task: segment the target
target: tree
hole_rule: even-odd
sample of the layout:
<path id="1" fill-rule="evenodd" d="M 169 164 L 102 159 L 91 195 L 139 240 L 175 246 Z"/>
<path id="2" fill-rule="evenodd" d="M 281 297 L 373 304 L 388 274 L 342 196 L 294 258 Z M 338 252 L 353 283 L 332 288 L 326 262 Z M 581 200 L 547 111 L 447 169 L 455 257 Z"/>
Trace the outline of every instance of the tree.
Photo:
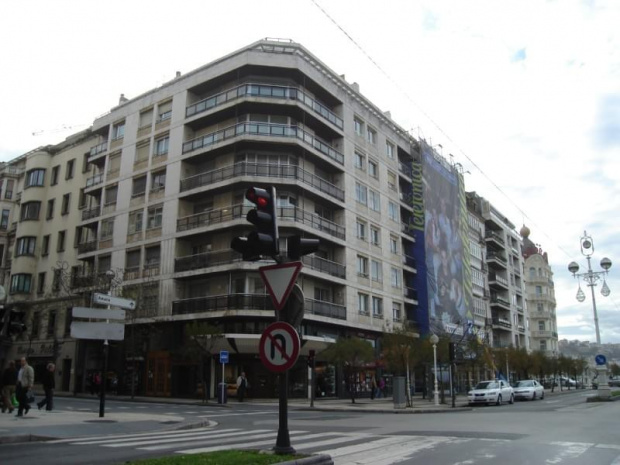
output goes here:
<path id="1" fill-rule="evenodd" d="M 373 360 L 375 355 L 373 346 L 367 341 L 356 337 L 341 338 L 322 353 L 322 357 L 326 360 L 342 367 L 346 378 L 352 402 L 355 403 L 356 384 L 355 380 L 356 376 L 363 368 L 365 364 Z"/>
<path id="2" fill-rule="evenodd" d="M 417 335 L 404 327 L 395 329 L 392 333 L 385 333 L 383 340 L 383 357 L 388 367 L 392 372 L 402 374 L 406 376 L 406 391 L 407 407 L 412 405 L 411 395 L 410 376 L 412 369 L 425 359 L 425 346 Z"/>
<path id="3" fill-rule="evenodd" d="M 206 322 L 194 321 L 185 325 L 185 329 L 186 343 L 183 345 L 186 349 L 185 353 L 189 356 L 198 356 L 201 360 L 199 374 L 202 384 L 203 402 L 207 403 L 206 377 L 205 368 L 205 360 L 210 360 L 214 354 L 214 350 L 223 336 L 221 331 L 218 327 Z"/>
<path id="4" fill-rule="evenodd" d="M 612 376 L 619 376 L 620 374 L 620 366 L 616 363 L 611 363 L 609 369 L 610 367 L 610 369 Z"/>

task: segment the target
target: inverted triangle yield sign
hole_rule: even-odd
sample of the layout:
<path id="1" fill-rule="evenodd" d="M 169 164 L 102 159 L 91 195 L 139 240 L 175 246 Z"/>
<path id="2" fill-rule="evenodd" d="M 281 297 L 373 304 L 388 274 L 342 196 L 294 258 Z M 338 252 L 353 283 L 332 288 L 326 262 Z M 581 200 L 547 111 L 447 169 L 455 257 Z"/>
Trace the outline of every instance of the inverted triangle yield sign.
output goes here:
<path id="1" fill-rule="evenodd" d="M 284 306 L 302 267 L 302 262 L 292 262 L 289 263 L 273 265 L 259 268 L 260 274 L 272 299 L 276 311 L 280 311 Z"/>

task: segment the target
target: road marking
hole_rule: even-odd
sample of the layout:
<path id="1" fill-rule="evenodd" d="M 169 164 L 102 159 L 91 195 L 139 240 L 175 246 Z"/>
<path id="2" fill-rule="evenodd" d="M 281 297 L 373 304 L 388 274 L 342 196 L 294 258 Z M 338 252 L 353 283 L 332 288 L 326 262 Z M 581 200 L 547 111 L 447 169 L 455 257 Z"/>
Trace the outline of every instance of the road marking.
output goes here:
<path id="1" fill-rule="evenodd" d="M 188 449 L 180 451 L 176 451 L 176 453 L 181 454 L 195 454 L 215 451 L 224 450 L 235 447 L 240 448 L 248 448 L 262 446 L 266 445 L 273 444 L 273 440 L 260 441 L 238 444 L 233 444 L 210 447 L 205 447 L 193 449 Z M 311 434 L 303 437 L 303 439 L 308 439 L 325 436 L 330 433 L 319 433 L 317 434 Z M 288 433 L 291 436 L 307 433 L 303 431 L 292 431 Z M 274 432 L 270 435 L 273 437 L 277 437 L 277 432 Z"/>
<path id="2" fill-rule="evenodd" d="M 67 443 L 78 443 L 82 441 L 100 440 L 117 439 L 131 437 L 142 437 L 158 435 L 167 435 L 182 434 L 191 431 L 213 431 L 216 425 L 208 426 L 209 427 L 198 428 L 191 430 L 183 430 L 167 431 L 143 433 L 137 433 L 130 435 L 125 434 L 119 435 L 109 435 L 86 437 L 77 437 L 47 441 L 45 442 L 50 444 Z"/>
<path id="3" fill-rule="evenodd" d="M 139 447 L 138 450 L 158 451 L 175 448 L 185 448 L 199 445 L 203 447 L 213 444 L 214 445 L 221 445 L 225 448 L 244 447 L 246 442 L 238 442 L 240 439 L 244 441 L 251 439 L 258 439 L 271 438 L 276 436 L 277 432 L 270 430 L 253 430 L 249 436 L 247 431 L 243 432 L 226 434 L 219 438 L 211 436 L 207 436 L 199 442 L 195 440 L 180 443 L 164 445 L 158 445 L 146 447 Z"/>
<path id="4" fill-rule="evenodd" d="M 211 418 L 220 417 L 244 416 L 255 415 L 278 414 L 278 412 L 276 411 L 259 411 L 261 412 L 257 412 L 245 413 L 244 412 L 238 413 L 229 413 L 210 415 L 200 415 L 199 417 Z"/>
<path id="5" fill-rule="evenodd" d="M 247 432 L 238 430 L 225 433 L 204 432 L 184 435 L 177 435 L 172 438 L 142 438 L 145 440 L 110 444 L 103 444 L 103 446 L 112 448 L 125 447 L 136 447 L 147 446 L 155 444 L 159 444 L 160 446 L 152 446 L 153 448 L 147 450 L 158 450 L 161 448 L 168 448 L 161 445 L 162 444 L 169 444 L 183 441 L 187 442 L 188 439 L 193 442 L 200 439 L 203 444 L 203 440 L 220 443 L 226 442 L 232 439 L 237 440 L 240 435 L 248 434 Z M 260 434 L 269 432 L 271 430 L 254 430 L 258 433 L 256 437 L 260 437 Z M 173 447 L 178 447 L 178 445 L 173 445 Z M 248 437 L 251 439 L 254 437 Z"/>
<path id="6" fill-rule="evenodd" d="M 148 436 L 138 437 L 136 436 L 132 436 L 121 438 L 98 440 L 78 441 L 71 444 L 78 445 L 100 445 L 110 447 L 119 447 L 140 445 L 141 441 L 148 440 L 152 442 L 162 443 L 169 441 L 173 441 L 177 438 L 190 438 L 196 436 L 202 436 L 211 434 L 214 430 L 194 431 L 188 431 L 186 430 L 182 432 L 177 432 L 173 435 L 170 434 L 158 433 Z M 230 429 L 226 430 L 222 430 L 223 433 L 233 431 L 240 431 L 237 429 Z M 217 437 L 217 434 L 212 435 Z"/>

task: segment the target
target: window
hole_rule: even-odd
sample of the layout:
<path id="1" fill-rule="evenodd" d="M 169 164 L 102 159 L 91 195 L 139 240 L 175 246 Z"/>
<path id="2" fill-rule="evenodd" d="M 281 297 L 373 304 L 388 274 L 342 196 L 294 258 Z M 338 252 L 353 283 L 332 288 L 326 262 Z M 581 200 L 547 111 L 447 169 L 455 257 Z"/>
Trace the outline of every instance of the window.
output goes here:
<path id="1" fill-rule="evenodd" d="M 365 222 L 361 220 L 358 219 L 356 223 L 357 231 L 357 238 L 364 240 L 366 239 L 366 232 L 367 226 Z"/>
<path id="2" fill-rule="evenodd" d="M 372 306 L 373 316 L 380 317 L 384 316 L 383 315 L 383 302 L 381 298 L 373 296 L 372 299 Z"/>
<path id="3" fill-rule="evenodd" d="M 166 171 L 164 170 L 152 174 L 151 191 L 157 191 L 162 190 L 165 188 L 166 178 Z"/>
<path id="4" fill-rule="evenodd" d="M 388 158 L 394 158 L 395 149 L 395 145 L 392 143 L 388 141 L 386 141 L 386 154 Z"/>
<path id="5" fill-rule="evenodd" d="M 169 136 L 165 136 L 165 137 L 158 139 L 155 141 L 154 150 L 154 156 L 161 156 L 167 154 L 169 150 Z"/>
<path id="6" fill-rule="evenodd" d="M 368 204 L 370 209 L 374 211 L 381 211 L 381 206 L 380 195 L 379 193 L 372 190 L 369 190 L 369 200 Z"/>
<path id="7" fill-rule="evenodd" d="M 65 314 L 64 331 L 64 335 L 66 336 L 70 335 L 71 329 L 71 324 L 73 320 L 72 313 L 72 307 L 68 307 L 66 310 Z"/>
<path id="8" fill-rule="evenodd" d="M 22 293 L 27 294 L 31 292 L 31 280 L 32 276 L 29 274 L 16 274 L 11 276 L 11 281 L 10 292 L 13 294 Z"/>
<path id="9" fill-rule="evenodd" d="M 360 314 L 368 315 L 369 311 L 369 298 L 368 294 L 358 293 L 358 309 Z"/>
<path id="10" fill-rule="evenodd" d="M 115 140 L 120 139 L 124 137 L 125 129 L 125 121 L 114 124 L 112 131 L 112 140 Z"/>
<path id="11" fill-rule="evenodd" d="M 40 313 L 39 311 L 33 313 L 33 316 L 31 326 L 31 335 L 33 339 L 38 337 L 39 333 Z"/>
<path id="12" fill-rule="evenodd" d="M 42 272 L 38 274 L 37 287 L 37 293 L 39 294 L 43 294 L 45 289 L 45 283 L 46 273 Z"/>
<path id="13" fill-rule="evenodd" d="M 381 262 L 375 260 L 371 260 L 371 280 L 377 282 L 382 282 L 382 266 Z"/>
<path id="14" fill-rule="evenodd" d="M 355 168 L 362 170 L 364 170 L 364 166 L 365 156 L 355 150 L 354 157 Z"/>
<path id="15" fill-rule="evenodd" d="M 47 331 L 47 337 L 52 337 L 55 335 L 56 321 L 56 310 L 50 310 L 48 314 Z"/>
<path id="16" fill-rule="evenodd" d="M 164 121 L 169 119 L 171 118 L 172 110 L 172 101 L 167 101 L 167 102 L 159 104 L 158 107 L 158 122 Z"/>
<path id="17" fill-rule="evenodd" d="M 529 270 L 529 275 L 530 279 L 532 279 L 536 277 L 536 269 L 534 267 L 530 267 Z"/>
<path id="18" fill-rule="evenodd" d="M 390 252 L 394 254 L 398 254 L 398 238 L 394 236 L 390 236 Z"/>
<path id="19" fill-rule="evenodd" d="M 374 178 L 378 178 L 378 164 L 374 161 L 369 159 L 368 164 L 368 174 Z"/>
<path id="20" fill-rule="evenodd" d="M 544 331 L 546 329 L 545 326 L 545 322 L 544 320 L 540 320 L 539 322 L 538 320 L 538 330 L 540 331 Z"/>
<path id="21" fill-rule="evenodd" d="M 75 158 L 71 160 L 67 161 L 66 171 L 65 178 L 66 180 L 71 179 L 74 177 L 75 162 Z"/>
<path id="22" fill-rule="evenodd" d="M 129 219 L 128 234 L 134 234 L 142 231 L 143 227 L 143 210 L 139 210 L 129 213 Z"/>
<path id="23" fill-rule="evenodd" d="M 388 188 L 393 191 L 396 191 L 396 174 L 390 171 L 388 173 Z"/>
<path id="24" fill-rule="evenodd" d="M 89 153 L 85 153 L 83 156 L 82 163 L 82 173 L 84 173 L 88 172 L 90 168 L 90 164 L 88 161 L 90 155 Z"/>
<path id="25" fill-rule="evenodd" d="M 372 226 L 370 228 L 370 238 L 372 245 L 376 246 L 380 246 L 381 239 L 380 236 L 380 230 L 378 227 Z"/>
<path id="26" fill-rule="evenodd" d="M 543 312 L 544 310 L 544 304 L 540 302 L 539 301 L 536 305 L 538 313 L 539 312 Z"/>
<path id="27" fill-rule="evenodd" d="M 152 122 L 153 114 L 153 109 L 149 109 L 141 112 L 140 111 L 140 115 L 139 128 L 143 128 L 151 126 Z"/>
<path id="28" fill-rule="evenodd" d="M 14 184 L 14 180 L 10 179 L 11 180 L 7 180 L 7 184 L 5 192 L 5 199 L 12 199 L 13 190 Z"/>
<path id="29" fill-rule="evenodd" d="M 367 138 L 368 142 L 372 144 L 376 144 L 377 138 L 377 133 L 373 128 L 369 127 L 367 129 Z"/>
<path id="30" fill-rule="evenodd" d="M 143 195 L 145 194 L 147 178 L 146 175 L 144 175 L 133 179 L 132 196 L 134 197 Z"/>
<path id="31" fill-rule="evenodd" d="M 52 219 L 54 214 L 54 211 L 55 199 L 51 199 L 47 201 L 46 219 L 48 220 Z"/>
<path id="32" fill-rule="evenodd" d="M 545 340 L 541 340 L 540 343 L 540 350 L 542 351 L 546 351 L 547 349 L 547 341 Z"/>
<path id="33" fill-rule="evenodd" d="M 79 195 L 79 201 L 78 208 L 81 209 L 85 208 L 86 206 L 86 201 L 85 188 L 80 188 Z"/>
<path id="34" fill-rule="evenodd" d="M 368 278 L 368 258 L 358 255 L 357 258 L 357 272 L 358 276 L 364 277 Z"/>
<path id="35" fill-rule="evenodd" d="M 357 118 L 354 118 L 354 130 L 357 136 L 363 136 L 363 129 L 364 125 L 363 121 Z"/>
<path id="36" fill-rule="evenodd" d="M 364 186 L 359 183 L 356 183 L 356 198 L 357 202 L 367 205 L 367 187 Z"/>
<path id="37" fill-rule="evenodd" d="M 34 169 L 27 172 L 25 187 L 33 187 L 35 186 L 40 187 L 44 186 L 44 181 L 45 169 Z"/>
<path id="38" fill-rule="evenodd" d="M 3 208 L 0 223 L 0 229 L 4 230 L 8 229 L 10 210 L 4 209 Z"/>
<path id="39" fill-rule="evenodd" d="M 106 206 L 111 205 L 115 205 L 117 200 L 118 187 L 119 186 L 115 185 L 113 186 L 107 187 L 105 191 L 105 198 L 104 205 Z"/>
<path id="40" fill-rule="evenodd" d="M 41 251 L 41 255 L 44 256 L 48 255 L 49 253 L 50 240 L 51 236 L 50 235 L 47 235 L 43 236 Z"/>
<path id="41" fill-rule="evenodd" d="M 149 247 L 145 249 L 145 265 L 155 265 L 160 263 L 160 247 L 158 244 L 157 246 Z"/>
<path id="42" fill-rule="evenodd" d="M 392 304 L 393 314 L 392 316 L 394 321 L 401 321 L 402 315 L 401 305 L 402 304 L 393 302 Z"/>
<path id="43" fill-rule="evenodd" d="M 63 252 L 65 249 L 66 234 L 66 230 L 63 230 L 58 232 L 57 252 Z"/>
<path id="44" fill-rule="evenodd" d="M 58 180 L 59 176 L 60 167 L 59 165 L 52 168 L 51 177 L 51 185 L 55 185 L 58 184 Z"/>
<path id="45" fill-rule="evenodd" d="M 395 221 L 399 221 L 399 215 L 398 206 L 394 203 L 390 201 L 388 204 L 388 215 L 391 220 Z"/>
<path id="46" fill-rule="evenodd" d="M 20 221 L 33 220 L 38 220 L 41 202 L 28 202 L 21 205 L 21 214 Z"/>
<path id="47" fill-rule="evenodd" d="M 398 268 L 392 267 L 390 273 L 391 283 L 392 287 L 399 288 L 401 287 L 401 272 Z"/>
<path id="48" fill-rule="evenodd" d="M 154 207 L 150 207 L 148 211 L 147 225 L 147 229 L 158 228 L 162 226 L 163 208 L 162 204 Z"/>
<path id="49" fill-rule="evenodd" d="M 112 238 L 114 230 L 114 218 L 108 218 L 110 219 L 103 220 L 101 223 L 101 240 L 104 240 Z"/>
<path id="50" fill-rule="evenodd" d="M 137 144 L 135 153 L 134 164 L 147 163 L 149 158 L 150 150 L 150 142 L 149 140 Z"/>
<path id="51" fill-rule="evenodd" d="M 70 203 L 70 199 L 71 195 L 72 194 L 68 193 L 63 195 L 62 205 L 61 212 L 62 215 L 66 215 L 69 213 Z"/>
<path id="52" fill-rule="evenodd" d="M 17 240 L 16 247 L 16 256 L 33 256 L 35 253 L 36 241 L 36 237 L 22 237 Z"/>
<path id="53" fill-rule="evenodd" d="M 125 268 L 128 269 L 132 269 L 138 268 L 140 267 L 141 257 L 141 249 L 134 249 L 136 250 L 127 251 L 126 256 L 126 261 Z"/>
<path id="54" fill-rule="evenodd" d="M 542 296 L 542 286 L 536 286 L 535 289 L 536 296 L 538 297 Z"/>

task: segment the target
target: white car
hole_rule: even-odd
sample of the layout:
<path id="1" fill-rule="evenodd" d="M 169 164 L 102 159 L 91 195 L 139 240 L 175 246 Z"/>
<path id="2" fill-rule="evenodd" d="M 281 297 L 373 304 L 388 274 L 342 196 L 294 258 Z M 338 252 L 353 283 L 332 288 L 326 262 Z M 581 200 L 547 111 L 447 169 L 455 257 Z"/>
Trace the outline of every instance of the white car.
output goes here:
<path id="1" fill-rule="evenodd" d="M 500 406 L 505 400 L 512 404 L 514 403 L 514 390 L 507 381 L 501 380 L 480 381 L 474 388 L 468 392 L 468 401 L 469 405 L 482 404 L 488 404 L 493 403 Z"/>
<path id="2" fill-rule="evenodd" d="M 515 384 L 514 389 L 515 399 L 524 399 L 529 400 L 544 399 L 545 392 L 543 387 L 538 381 L 534 380 L 520 380 Z"/>

